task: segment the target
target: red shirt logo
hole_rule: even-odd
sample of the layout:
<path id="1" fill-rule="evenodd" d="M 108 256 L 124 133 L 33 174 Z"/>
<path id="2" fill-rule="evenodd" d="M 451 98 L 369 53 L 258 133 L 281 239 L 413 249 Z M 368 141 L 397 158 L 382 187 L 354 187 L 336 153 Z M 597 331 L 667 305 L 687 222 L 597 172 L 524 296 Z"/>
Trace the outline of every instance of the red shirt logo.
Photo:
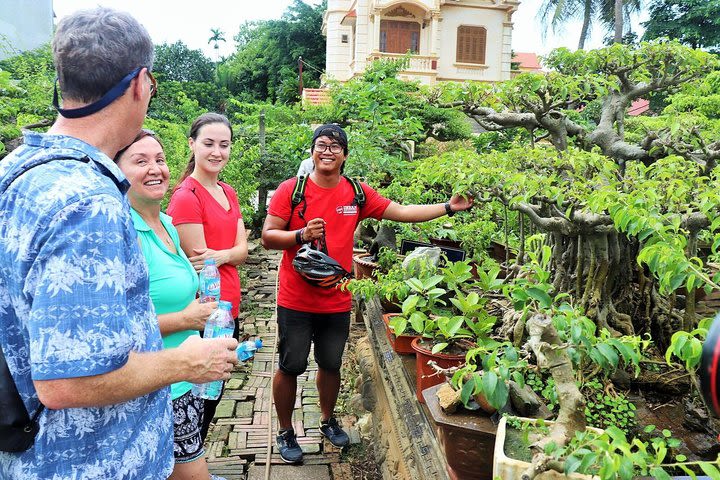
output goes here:
<path id="1" fill-rule="evenodd" d="M 357 215 L 358 211 L 358 206 L 356 205 L 350 205 L 348 206 L 337 206 L 336 208 L 336 212 L 340 215 L 350 216 L 354 216 Z"/>

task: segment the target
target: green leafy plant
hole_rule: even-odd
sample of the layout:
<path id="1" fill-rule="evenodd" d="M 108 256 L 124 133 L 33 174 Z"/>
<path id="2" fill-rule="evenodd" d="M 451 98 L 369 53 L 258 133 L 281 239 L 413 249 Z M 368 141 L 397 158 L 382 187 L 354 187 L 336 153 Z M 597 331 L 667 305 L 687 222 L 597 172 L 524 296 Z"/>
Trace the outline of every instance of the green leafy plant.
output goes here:
<path id="1" fill-rule="evenodd" d="M 446 305 L 445 301 L 440 299 L 447 291 L 437 286 L 443 279 L 443 275 L 434 275 L 426 278 L 412 278 L 405 280 L 412 293 L 402 302 L 402 314 L 392 319 L 390 325 L 396 335 L 402 335 L 409 324 L 416 333 L 425 336 L 433 336 L 439 330 L 436 319 L 441 307 Z"/>
<path id="2" fill-rule="evenodd" d="M 584 383 L 581 388 L 586 399 L 585 412 L 587 423 L 590 426 L 602 429 L 613 425 L 624 431 L 626 435 L 629 435 L 637 425 L 637 420 L 635 415 L 636 407 L 622 392 L 607 391 L 602 383 L 595 378 Z"/>
<path id="3" fill-rule="evenodd" d="M 713 319 L 708 318 L 701 321 L 698 327 L 690 332 L 681 331 L 675 332 L 671 338 L 671 343 L 666 352 L 665 358 L 670 365 L 674 356 L 683 363 L 688 372 L 695 373 L 700 362 L 702 354 L 702 345 L 707 336 L 709 327 L 712 323 Z"/>

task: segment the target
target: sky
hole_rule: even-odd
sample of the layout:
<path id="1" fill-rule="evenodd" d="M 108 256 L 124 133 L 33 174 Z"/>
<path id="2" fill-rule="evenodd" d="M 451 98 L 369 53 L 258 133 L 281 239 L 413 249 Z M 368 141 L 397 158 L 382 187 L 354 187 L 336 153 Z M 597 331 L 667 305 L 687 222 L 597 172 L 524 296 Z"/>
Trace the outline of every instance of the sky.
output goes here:
<path id="1" fill-rule="evenodd" d="M 276 19 L 292 4 L 292 0 L 202 0 L 192 3 L 173 0 L 53 0 L 53 8 L 58 19 L 78 9 L 102 5 L 130 12 L 147 28 L 155 44 L 166 42 L 171 44 L 180 39 L 192 49 L 202 49 L 210 58 L 215 59 L 215 55 L 226 56 L 234 51 L 233 37 L 242 23 L 251 20 Z M 521 0 L 521 5 L 514 15 L 513 50 L 517 52 L 532 52 L 544 54 L 557 47 L 564 46 L 573 49 L 577 47 L 581 26 L 580 22 L 569 23 L 561 32 L 542 34 L 540 24 L 535 15 L 543 0 Z M 208 42 L 212 28 L 224 31 L 226 42 L 219 42 L 219 53 Z M 585 48 L 601 47 L 604 34 L 598 26 Z M 640 19 L 635 19 L 633 30 L 638 32 Z M 317 4 L 320 0 L 305 0 L 307 4 Z"/>

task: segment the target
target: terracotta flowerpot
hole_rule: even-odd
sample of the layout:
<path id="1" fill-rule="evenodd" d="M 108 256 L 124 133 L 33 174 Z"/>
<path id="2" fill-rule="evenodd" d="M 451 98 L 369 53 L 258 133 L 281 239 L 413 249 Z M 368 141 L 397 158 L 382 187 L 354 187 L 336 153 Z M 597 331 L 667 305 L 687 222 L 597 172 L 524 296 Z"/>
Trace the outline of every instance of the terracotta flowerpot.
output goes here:
<path id="1" fill-rule="evenodd" d="M 495 442 L 493 464 L 493 478 L 512 479 L 519 479 L 530 464 L 527 462 L 508 457 L 506 454 L 505 443 L 507 432 L 507 418 L 503 417 L 498 425 L 496 438 Z M 537 480 L 565 480 L 569 479 L 584 480 L 599 480 L 599 477 L 574 473 L 568 476 L 551 470 L 534 477 Z M 535 423 L 536 419 L 520 418 L 520 420 Z M 588 426 L 588 429 L 599 433 L 603 432 L 599 430 Z M 550 427 L 553 422 L 546 422 L 544 423 Z"/>
<path id="2" fill-rule="evenodd" d="M 400 305 L 397 304 L 397 299 L 393 299 L 394 301 L 387 300 L 382 296 L 380 296 L 380 302 L 383 312 L 388 313 L 401 313 L 402 310 Z"/>
<path id="3" fill-rule="evenodd" d="M 445 455 L 449 477 L 454 480 L 492 480 L 492 454 L 495 443 L 496 427 L 490 417 L 462 409 L 454 414 L 446 414 L 439 406 L 436 393 L 441 385 L 437 385 L 427 389 L 422 392 L 435 425 L 438 441 Z"/>
<path id="4" fill-rule="evenodd" d="M 389 322 L 392 317 L 400 315 L 398 313 L 385 313 L 383 316 L 387 337 L 396 353 L 401 354 L 415 354 L 415 351 L 412 349 L 411 344 L 414 339 L 419 337 L 417 335 L 411 335 L 405 334 L 398 336 L 395 335 L 389 325 Z"/>
<path id="5" fill-rule="evenodd" d="M 355 278 L 357 279 L 370 278 L 374 278 L 374 271 L 378 268 L 378 264 L 368 259 L 369 254 L 362 254 L 358 255 L 354 255 L 353 259 Z"/>
<path id="6" fill-rule="evenodd" d="M 461 365 L 465 363 L 465 355 L 447 354 L 440 353 L 434 354 L 431 351 L 431 347 L 426 347 L 421 336 L 412 341 L 411 346 L 416 354 L 416 397 L 420 403 L 424 403 L 422 391 L 432 386 L 437 385 L 443 382 L 444 378 L 436 373 L 427 363 L 432 359 L 440 368 L 449 368 Z"/>
<path id="7" fill-rule="evenodd" d="M 481 392 L 473 396 L 473 398 L 478 405 L 479 405 L 481 410 L 490 415 L 494 414 L 498 410 L 490 404 L 487 399 L 485 395 Z"/>

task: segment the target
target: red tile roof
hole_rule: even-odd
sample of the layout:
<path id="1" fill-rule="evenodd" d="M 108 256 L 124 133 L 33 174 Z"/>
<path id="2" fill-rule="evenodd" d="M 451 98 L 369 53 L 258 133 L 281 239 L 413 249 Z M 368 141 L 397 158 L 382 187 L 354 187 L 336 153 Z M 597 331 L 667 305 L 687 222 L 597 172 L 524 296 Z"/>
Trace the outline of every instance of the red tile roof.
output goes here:
<path id="1" fill-rule="evenodd" d="M 533 53 L 519 52 L 515 52 L 511 62 L 519 63 L 519 70 L 528 71 L 540 71 L 542 67 L 539 61 L 537 54 Z"/>
<path id="2" fill-rule="evenodd" d="M 355 9 L 354 9 L 350 11 L 342 18 L 341 25 L 348 26 L 354 25 L 357 19 L 357 14 Z"/>
<path id="3" fill-rule="evenodd" d="M 329 91 L 326 89 L 318 89 L 304 88 L 302 94 L 302 99 L 303 103 L 307 103 L 313 105 L 322 105 L 330 103 Z"/>
<path id="4" fill-rule="evenodd" d="M 632 116 L 636 116 L 640 115 L 644 113 L 650 109 L 650 101 L 643 99 L 636 99 L 631 105 L 628 109 L 628 115 Z"/>

